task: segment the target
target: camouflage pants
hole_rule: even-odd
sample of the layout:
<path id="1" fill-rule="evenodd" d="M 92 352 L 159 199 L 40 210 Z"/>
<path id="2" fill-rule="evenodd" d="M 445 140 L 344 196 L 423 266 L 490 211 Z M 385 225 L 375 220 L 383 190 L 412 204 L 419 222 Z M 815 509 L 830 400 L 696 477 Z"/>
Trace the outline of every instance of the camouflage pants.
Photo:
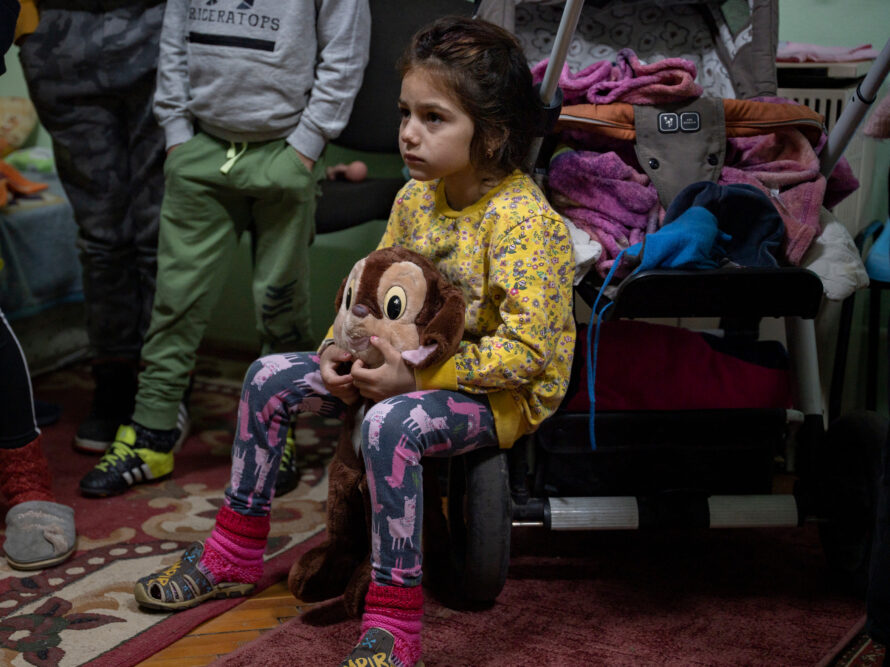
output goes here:
<path id="1" fill-rule="evenodd" d="M 138 360 L 143 337 L 148 326 L 155 287 L 158 222 L 163 190 L 164 137 L 153 116 L 152 108 L 160 32 L 164 9 L 163 2 L 108 0 L 100 2 L 45 0 L 40 3 L 40 21 L 36 32 L 23 40 L 19 57 L 40 121 L 51 136 L 59 176 L 73 208 L 78 228 L 78 245 L 83 272 L 88 334 L 93 355 L 98 359 L 119 358 Z"/>

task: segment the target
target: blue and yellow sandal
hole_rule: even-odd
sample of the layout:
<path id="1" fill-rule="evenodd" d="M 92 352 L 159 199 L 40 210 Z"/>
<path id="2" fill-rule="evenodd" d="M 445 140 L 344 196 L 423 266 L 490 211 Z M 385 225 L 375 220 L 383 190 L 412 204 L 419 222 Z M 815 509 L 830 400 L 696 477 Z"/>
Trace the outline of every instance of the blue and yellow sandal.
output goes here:
<path id="1" fill-rule="evenodd" d="M 168 611 L 179 611 L 192 608 L 207 600 L 225 598 L 239 597 L 250 594 L 256 586 L 252 583 L 228 582 L 212 583 L 198 567 L 204 548 L 203 542 L 195 542 L 188 547 L 180 560 L 162 571 L 142 578 L 136 583 L 134 590 L 135 599 L 140 606 L 150 609 Z"/>

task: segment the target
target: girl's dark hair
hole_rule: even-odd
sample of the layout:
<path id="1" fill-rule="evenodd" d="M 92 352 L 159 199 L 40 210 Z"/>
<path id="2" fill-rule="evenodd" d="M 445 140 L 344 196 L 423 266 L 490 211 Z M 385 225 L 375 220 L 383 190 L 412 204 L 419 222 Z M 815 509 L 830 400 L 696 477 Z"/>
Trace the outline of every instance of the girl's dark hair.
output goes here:
<path id="1" fill-rule="evenodd" d="M 535 133 L 540 107 L 527 61 L 516 38 L 506 30 L 487 21 L 456 16 L 446 16 L 419 30 L 397 64 L 402 77 L 418 67 L 432 72 L 454 93 L 463 109 L 474 120 L 474 134 L 470 148 L 470 160 L 481 171 L 508 173 L 522 166 Z"/>

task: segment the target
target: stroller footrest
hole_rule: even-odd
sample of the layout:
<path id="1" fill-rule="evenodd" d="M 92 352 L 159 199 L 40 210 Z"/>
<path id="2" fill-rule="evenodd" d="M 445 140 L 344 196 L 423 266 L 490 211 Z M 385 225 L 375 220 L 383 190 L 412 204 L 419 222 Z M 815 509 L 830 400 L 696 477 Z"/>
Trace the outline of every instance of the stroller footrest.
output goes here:
<path id="1" fill-rule="evenodd" d="M 746 496 L 742 495 L 712 496 L 708 499 L 708 504 L 710 521 L 709 526 L 713 528 L 762 527 L 793 527 L 799 525 L 799 514 L 796 500 L 792 494 L 776 494 L 774 495 L 756 495 Z"/>
<path id="2" fill-rule="evenodd" d="M 644 528 L 685 527 L 732 528 L 776 527 L 793 527 L 801 524 L 796 498 L 790 494 L 714 495 L 709 497 L 693 494 L 688 496 L 656 497 L 610 496 L 588 497 L 553 497 L 545 499 L 541 506 L 541 523 L 553 530 L 634 530 Z M 532 517 L 524 516 L 526 522 Z"/>
<path id="3" fill-rule="evenodd" d="M 551 530 L 631 530 L 639 528 L 639 513 L 636 497 L 611 497 L 569 498 L 549 498 Z"/>

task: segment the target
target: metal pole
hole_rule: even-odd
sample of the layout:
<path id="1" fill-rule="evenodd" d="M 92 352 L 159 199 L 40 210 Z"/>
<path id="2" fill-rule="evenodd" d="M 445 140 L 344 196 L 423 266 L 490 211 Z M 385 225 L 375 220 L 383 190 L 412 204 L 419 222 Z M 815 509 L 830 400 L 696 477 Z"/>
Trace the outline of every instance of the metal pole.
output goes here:
<path id="1" fill-rule="evenodd" d="M 845 150 L 849 142 L 871 105 L 875 100 L 878 90 L 890 70 L 890 39 L 884 47 L 857 88 L 856 92 L 841 114 L 835 126 L 830 133 L 820 156 L 821 168 L 821 174 L 827 178 L 831 173 Z"/>
<path id="2" fill-rule="evenodd" d="M 553 100 L 569 47 L 577 26 L 585 0 L 568 0 L 565 5 L 551 52 L 547 67 L 541 83 L 540 95 L 545 107 L 550 105 Z"/>
<path id="3" fill-rule="evenodd" d="M 547 66 L 539 90 L 539 94 L 544 109 L 550 108 L 556 98 L 560 75 L 584 4 L 584 0 L 567 0 L 564 8 L 553 44 Z M 533 139 L 529 149 L 526 165 L 530 171 L 535 166 L 544 138 L 539 136 Z"/>

